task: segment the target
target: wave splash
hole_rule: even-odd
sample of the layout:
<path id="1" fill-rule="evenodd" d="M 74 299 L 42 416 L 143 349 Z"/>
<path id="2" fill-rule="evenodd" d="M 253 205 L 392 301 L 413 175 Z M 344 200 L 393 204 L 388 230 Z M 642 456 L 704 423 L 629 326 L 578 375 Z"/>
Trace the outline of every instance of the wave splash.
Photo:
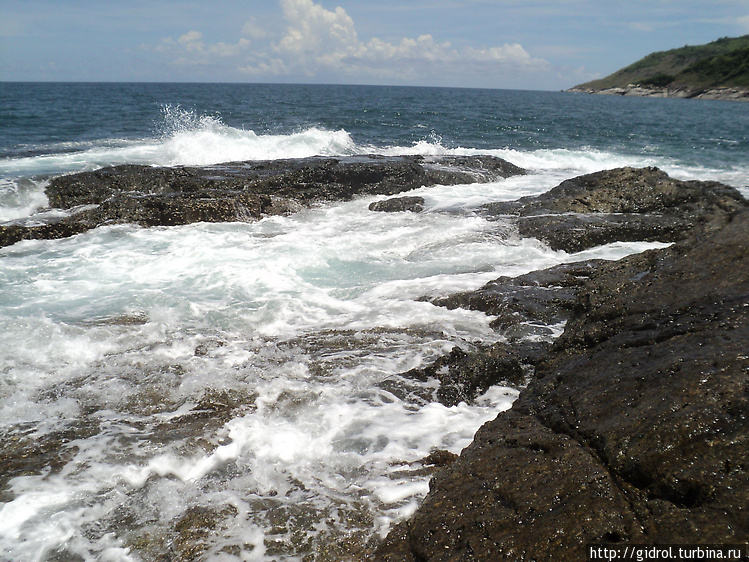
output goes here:
<path id="1" fill-rule="evenodd" d="M 314 127 L 288 134 L 268 134 L 258 135 L 254 131 L 235 128 L 227 125 L 217 116 L 203 115 L 174 106 L 166 106 L 162 109 L 164 138 L 147 160 L 151 163 L 159 165 L 208 165 L 231 161 L 280 159 L 285 158 L 301 158 L 319 155 L 326 156 L 344 156 L 358 153 L 357 147 L 350 134 L 344 130 L 330 131 Z"/>
<path id="2" fill-rule="evenodd" d="M 342 129 L 334 131 L 313 127 L 287 134 L 257 134 L 251 130 L 240 129 L 225 124 L 219 116 L 202 114 L 169 105 L 163 106 L 161 120 L 156 127 L 159 132 L 156 137 L 132 140 L 110 139 L 91 144 L 88 148 L 74 152 L 58 151 L 26 157 L 0 160 L 0 176 L 47 174 L 56 174 L 90 170 L 110 165 L 134 164 L 168 166 L 189 165 L 208 165 L 232 161 L 300 158 L 319 155 L 326 156 L 342 156 L 360 153 L 350 134 Z"/>
<path id="3" fill-rule="evenodd" d="M 510 146 L 482 149 L 467 147 L 448 147 L 439 134 L 434 131 L 413 143 L 379 146 L 356 142 L 350 133 L 344 129 L 332 130 L 314 126 L 286 133 L 262 133 L 227 125 L 220 116 L 187 110 L 178 105 L 163 105 L 152 137 L 137 139 L 106 139 L 82 144 L 77 150 L 59 146 L 49 146 L 45 153 L 16 158 L 0 158 L 0 222 L 28 216 L 47 203 L 42 188 L 48 176 L 96 169 L 107 166 L 126 164 L 165 166 L 207 166 L 227 162 L 302 158 L 316 156 L 353 156 L 365 154 L 377 154 L 385 156 L 419 155 L 424 156 L 491 154 L 552 179 L 557 183 L 575 175 L 623 166 L 658 166 L 676 177 L 687 179 L 706 179 L 726 182 L 749 194 L 744 166 L 730 166 L 720 169 L 696 169 L 676 160 L 645 154 L 635 155 L 590 148 L 576 149 L 555 148 L 526 151 Z"/>

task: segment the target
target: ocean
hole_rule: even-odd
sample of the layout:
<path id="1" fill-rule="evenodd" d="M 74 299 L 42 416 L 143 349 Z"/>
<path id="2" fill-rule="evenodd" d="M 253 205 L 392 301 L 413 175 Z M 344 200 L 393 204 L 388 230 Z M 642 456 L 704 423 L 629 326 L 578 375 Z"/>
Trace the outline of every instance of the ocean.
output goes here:
<path id="1" fill-rule="evenodd" d="M 519 389 L 495 385 L 473 402 L 447 407 L 431 399 L 436 385 L 400 376 L 451 351 L 505 340 L 483 313 L 434 307 L 427 298 L 478 288 L 490 280 L 587 258 L 617 259 L 663 243 L 616 243 L 575 254 L 552 250 L 539 241 L 515 237 L 507 225 L 474 212 L 483 204 L 542 193 L 573 176 L 623 166 L 657 166 L 677 178 L 722 181 L 749 195 L 749 103 L 600 96 L 557 92 L 317 85 L 0 83 L 0 223 L 51 215 L 43 189 L 54 176 L 125 163 L 172 166 L 315 156 L 396 155 L 495 155 L 527 169 L 530 173 L 486 184 L 423 187 L 410 193 L 426 199 L 424 213 L 372 213 L 367 206 L 378 197 L 364 197 L 258 221 L 148 228 L 126 225 L 104 226 L 67 239 L 21 241 L 0 251 L 0 561 L 54 560 L 354 560 L 415 511 L 428 490 L 430 473 L 421 461 L 436 449 L 460 453 L 481 425 L 512 405 Z M 550 339 L 564 330 L 557 325 L 545 327 Z"/>

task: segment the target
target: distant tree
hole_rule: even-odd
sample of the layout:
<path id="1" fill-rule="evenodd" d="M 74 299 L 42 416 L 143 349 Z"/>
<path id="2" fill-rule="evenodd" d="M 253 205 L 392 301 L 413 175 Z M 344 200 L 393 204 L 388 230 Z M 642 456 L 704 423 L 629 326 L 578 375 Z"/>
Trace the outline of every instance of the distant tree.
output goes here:
<path id="1" fill-rule="evenodd" d="M 645 86 L 651 86 L 661 88 L 665 87 L 674 82 L 675 77 L 671 75 L 662 73 L 659 73 L 649 78 L 645 79 L 640 82 L 640 85 Z"/>

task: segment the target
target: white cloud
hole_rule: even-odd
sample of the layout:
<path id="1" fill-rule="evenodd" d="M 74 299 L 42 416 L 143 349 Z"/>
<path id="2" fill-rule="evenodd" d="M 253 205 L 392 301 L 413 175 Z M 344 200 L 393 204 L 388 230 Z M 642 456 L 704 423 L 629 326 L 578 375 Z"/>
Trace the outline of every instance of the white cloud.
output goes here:
<path id="1" fill-rule="evenodd" d="M 509 44 L 487 48 L 454 48 L 450 42 L 438 42 L 432 35 L 426 34 L 413 38 L 405 37 L 399 42 L 394 44 L 375 37 L 365 43 L 359 39 L 354 22 L 344 9 L 338 6 L 333 12 L 310 0 L 280 0 L 289 26 L 284 35 L 275 46 L 276 55 L 284 61 L 283 70 L 287 72 L 295 68 L 304 69 L 308 72 L 313 69 L 337 72 L 349 75 L 378 76 L 386 75 L 388 68 L 394 76 L 425 74 L 441 68 L 447 71 L 455 71 L 479 63 L 528 71 L 537 71 L 547 67 L 548 63 L 542 59 L 534 58 L 519 44 Z"/>
<path id="2" fill-rule="evenodd" d="M 289 71 L 284 61 L 278 58 L 273 58 L 266 62 L 264 61 L 248 64 L 237 69 L 242 72 L 254 76 L 267 76 L 269 75 L 276 76 L 289 74 Z"/>
<path id="3" fill-rule="evenodd" d="M 351 54 L 357 51 L 360 45 L 353 21 L 342 7 L 338 7 L 333 11 L 329 11 L 310 0 L 280 0 L 286 18 L 289 24 L 286 34 L 281 40 L 278 46 L 279 51 L 302 56 L 310 53 L 315 57 L 332 60 Z"/>
<path id="4" fill-rule="evenodd" d="M 156 47 L 144 45 L 143 49 L 152 50 L 167 55 L 176 65 L 206 65 L 211 64 L 215 57 L 238 57 L 247 51 L 250 46 L 250 41 L 243 37 L 237 43 L 229 44 L 222 42 L 207 45 L 203 40 L 203 33 L 193 30 L 179 37 L 176 41 L 170 37 L 162 40 Z"/>
<path id="5" fill-rule="evenodd" d="M 547 70 L 550 65 L 543 59 L 533 57 L 518 43 L 497 46 L 456 48 L 448 41 L 440 41 L 427 33 L 414 38 L 404 36 L 399 42 L 390 42 L 374 37 L 365 42 L 359 38 L 354 21 L 341 6 L 330 10 L 311 0 L 280 0 L 286 25 L 282 33 L 273 35 L 270 30 L 262 27 L 253 19 L 247 20 L 242 29 L 242 38 L 236 43 L 207 43 L 202 33 L 194 30 L 184 34 L 176 41 L 167 38 L 155 50 L 171 55 L 173 60 L 180 63 L 207 64 L 212 56 L 237 57 L 236 66 L 239 71 L 256 77 L 293 76 L 300 75 L 312 78 L 323 76 L 328 78 L 365 80 L 369 78 L 419 79 L 431 76 L 442 78 L 449 74 L 461 75 L 471 71 L 492 72 L 498 75 L 503 71 L 511 70 L 516 73 L 535 73 Z"/>
<path id="6" fill-rule="evenodd" d="M 179 38 L 176 42 L 189 52 L 200 52 L 204 51 L 205 47 L 204 43 L 202 41 L 203 34 L 197 31 L 190 31 Z"/>
<path id="7" fill-rule="evenodd" d="M 267 31 L 264 27 L 259 24 L 255 18 L 251 18 L 250 20 L 246 21 L 242 29 L 242 34 L 243 36 L 257 39 L 261 39 L 267 36 Z"/>

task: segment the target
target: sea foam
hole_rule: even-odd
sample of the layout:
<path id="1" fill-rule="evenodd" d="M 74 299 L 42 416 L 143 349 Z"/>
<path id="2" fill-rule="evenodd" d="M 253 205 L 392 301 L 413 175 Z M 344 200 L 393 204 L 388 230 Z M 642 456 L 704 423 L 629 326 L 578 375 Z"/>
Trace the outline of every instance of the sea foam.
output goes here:
<path id="1" fill-rule="evenodd" d="M 175 527 L 189 525 L 195 508 L 218 517 L 204 556 L 219 560 L 239 549 L 246 560 L 296 560 L 316 542 L 333 544 L 363 531 L 384 535 L 393 523 L 412 514 L 430 488 L 422 459 L 437 449 L 460 453 L 481 425 L 512 405 L 519 390 L 496 385 L 472 402 L 448 406 L 432 401 L 438 383 L 402 376 L 459 347 L 505 341 L 482 312 L 434 306 L 424 298 L 475 289 L 494 279 L 588 258 L 616 259 L 660 244 L 616 243 L 575 254 L 553 251 L 537 240 L 519 238 L 509 223 L 484 218 L 476 211 L 482 204 L 540 193 L 575 175 L 623 165 L 660 165 L 691 173 L 675 163 L 644 154 L 634 158 L 605 150 L 448 148 L 435 133 L 404 147 L 360 144 L 346 130 L 316 127 L 262 134 L 226 125 L 220 118 L 166 106 L 154 137 L 134 140 L 112 140 L 49 154 L 0 161 L 0 172 L 15 176 L 0 185 L 5 220 L 20 218 L 45 205 L 43 177 L 18 177 L 78 171 L 122 163 L 157 165 L 208 165 L 227 161 L 364 154 L 433 156 L 492 154 L 529 169 L 530 174 L 481 184 L 422 187 L 412 192 L 425 198 L 424 213 L 371 213 L 367 206 L 378 197 L 366 197 L 248 223 L 203 224 L 147 229 L 126 225 L 102 227 L 65 240 L 22 242 L 0 250 L 0 429 L 18 448 L 43 447 L 57 473 L 47 467 L 14 477 L 7 486 L 14 498 L 0 507 L 0 544 L 16 559 L 43 559 L 54 555 L 107 560 L 137 560 L 137 550 L 173 540 Z M 122 520 L 140 522 L 122 534 Z M 720 178 L 723 172 L 703 169 L 699 174 Z M 558 337 L 562 323 L 546 327 Z"/>

